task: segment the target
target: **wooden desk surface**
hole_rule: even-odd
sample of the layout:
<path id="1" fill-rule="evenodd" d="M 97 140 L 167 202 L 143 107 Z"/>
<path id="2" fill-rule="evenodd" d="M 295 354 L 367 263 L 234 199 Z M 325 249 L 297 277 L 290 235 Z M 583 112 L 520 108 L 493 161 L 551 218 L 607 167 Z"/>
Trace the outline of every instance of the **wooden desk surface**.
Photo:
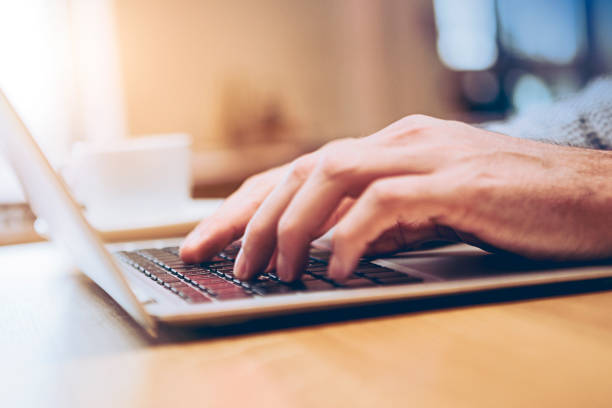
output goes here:
<path id="1" fill-rule="evenodd" d="M 149 340 L 112 301 L 85 277 L 72 271 L 47 242 L 0 248 L 0 407 L 27 406 L 91 406 L 116 407 L 193 406 L 296 407 L 327 406 L 497 406 L 611 406 L 612 395 L 612 293 L 606 291 L 482 305 L 409 310 L 400 314 L 379 316 L 371 313 L 360 319 L 333 321 L 300 317 L 315 325 L 300 325 L 287 319 L 243 327 L 213 330 L 164 330 L 159 341 Z"/>

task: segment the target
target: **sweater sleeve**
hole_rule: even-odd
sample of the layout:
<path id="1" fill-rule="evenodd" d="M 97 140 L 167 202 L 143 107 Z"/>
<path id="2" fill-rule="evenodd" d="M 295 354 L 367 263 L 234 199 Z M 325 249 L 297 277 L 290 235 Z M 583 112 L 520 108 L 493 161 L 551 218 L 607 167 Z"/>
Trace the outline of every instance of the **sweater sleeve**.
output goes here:
<path id="1" fill-rule="evenodd" d="M 606 77 L 595 80 L 578 93 L 549 105 L 543 106 L 518 114 L 506 121 L 485 123 L 483 127 L 489 130 L 517 137 L 564 145 L 608 150 L 612 150 L 612 77 Z"/>

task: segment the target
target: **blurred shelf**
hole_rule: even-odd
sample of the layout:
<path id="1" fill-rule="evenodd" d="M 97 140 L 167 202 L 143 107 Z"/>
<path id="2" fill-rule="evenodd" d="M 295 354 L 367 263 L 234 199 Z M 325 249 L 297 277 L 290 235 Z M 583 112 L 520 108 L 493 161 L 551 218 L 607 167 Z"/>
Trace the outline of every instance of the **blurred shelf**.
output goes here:
<path id="1" fill-rule="evenodd" d="M 216 193 L 211 195 L 218 196 L 219 191 L 227 192 L 228 187 L 235 187 L 249 176 L 290 161 L 307 151 L 305 147 L 295 143 L 268 143 L 236 148 L 218 149 L 194 152 L 192 162 L 193 183 L 196 192 L 205 193 L 207 188 Z"/>
<path id="2" fill-rule="evenodd" d="M 44 239 L 36 233 L 33 226 L 34 225 L 35 217 L 27 203 L 4 203 L 0 205 L 0 245 L 8 245 L 29 242 L 41 241 Z"/>

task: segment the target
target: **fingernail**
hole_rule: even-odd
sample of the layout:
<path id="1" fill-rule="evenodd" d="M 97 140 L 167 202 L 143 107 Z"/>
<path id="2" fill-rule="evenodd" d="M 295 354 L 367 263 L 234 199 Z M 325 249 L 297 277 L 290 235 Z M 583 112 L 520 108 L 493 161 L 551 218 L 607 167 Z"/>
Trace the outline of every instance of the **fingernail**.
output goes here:
<path id="1" fill-rule="evenodd" d="M 193 240 L 192 236 L 190 235 L 188 235 L 183 241 L 180 246 L 181 249 L 183 249 L 187 247 L 190 247 Z"/>
<path id="2" fill-rule="evenodd" d="M 195 260 L 195 256 L 194 249 L 192 243 L 191 243 L 186 240 L 182 243 L 181 244 L 179 250 L 180 257 L 186 262 L 194 262 Z"/>
<path id="3" fill-rule="evenodd" d="M 201 240 L 202 242 L 203 235 L 195 230 L 190 233 L 186 237 L 181 245 L 181 247 L 191 247 L 197 245 Z"/>
<path id="4" fill-rule="evenodd" d="M 241 248 L 236 258 L 233 274 L 239 279 L 245 279 L 248 274 L 248 266 L 247 259 L 244 255 L 243 257 L 243 252 Z"/>

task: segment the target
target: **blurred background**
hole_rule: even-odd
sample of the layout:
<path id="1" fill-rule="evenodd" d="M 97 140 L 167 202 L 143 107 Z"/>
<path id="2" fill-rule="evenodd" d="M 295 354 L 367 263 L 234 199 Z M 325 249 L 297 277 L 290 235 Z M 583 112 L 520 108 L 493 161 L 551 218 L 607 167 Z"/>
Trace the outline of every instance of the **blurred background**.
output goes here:
<path id="1" fill-rule="evenodd" d="M 187 133 L 192 140 L 191 175 L 194 196 L 225 196 L 250 175 L 293 158 L 337 137 L 365 136 L 406 115 L 416 113 L 476 122 L 501 119 L 515 112 L 546 103 L 580 89 L 589 79 L 612 71 L 612 1 L 602 0 L 185 0 L 0 0 L 0 84 L 56 168 L 69 165 L 75 144 L 88 143 L 103 147 L 134 136 Z M 0 242 L 18 242 L 32 236 L 32 217 L 7 163 L 0 157 Z"/>

